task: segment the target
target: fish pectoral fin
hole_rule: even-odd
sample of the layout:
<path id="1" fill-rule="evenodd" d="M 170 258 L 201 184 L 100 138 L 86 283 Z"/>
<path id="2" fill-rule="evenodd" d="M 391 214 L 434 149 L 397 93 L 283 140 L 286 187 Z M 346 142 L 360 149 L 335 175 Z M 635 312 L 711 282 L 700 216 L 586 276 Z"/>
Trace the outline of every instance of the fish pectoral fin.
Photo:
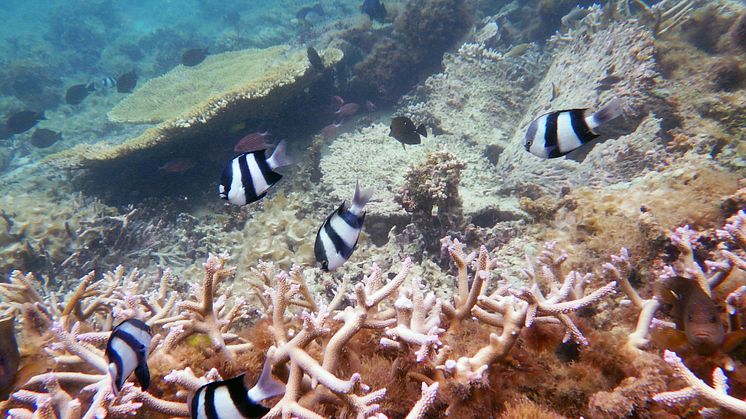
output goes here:
<path id="1" fill-rule="evenodd" d="M 108 373 L 111 383 L 111 387 L 112 391 L 115 396 L 118 396 L 121 389 L 118 384 L 117 379 L 117 371 L 116 366 L 113 362 L 108 365 Z"/>
<path id="2" fill-rule="evenodd" d="M 138 365 L 134 371 L 137 379 L 142 389 L 146 391 L 150 384 L 150 376 L 148 366 L 146 362 L 142 360 Z"/>
<path id="3" fill-rule="evenodd" d="M 653 328 L 650 333 L 652 341 L 657 345 L 662 348 L 673 350 L 674 349 L 679 348 L 687 344 L 687 340 L 686 335 L 683 331 L 666 327 L 662 328 Z"/>
<path id="4" fill-rule="evenodd" d="M 726 334 L 725 340 L 722 345 L 722 351 L 726 353 L 730 352 L 742 343 L 746 338 L 746 328 L 741 330 L 733 331 Z"/>
<path id="5" fill-rule="evenodd" d="M 257 403 L 263 400 L 271 398 L 285 393 L 285 384 L 278 381 L 273 378 L 271 373 L 272 367 L 270 357 L 266 357 L 261 374 L 256 384 L 248 391 L 248 395 L 251 400 Z"/>

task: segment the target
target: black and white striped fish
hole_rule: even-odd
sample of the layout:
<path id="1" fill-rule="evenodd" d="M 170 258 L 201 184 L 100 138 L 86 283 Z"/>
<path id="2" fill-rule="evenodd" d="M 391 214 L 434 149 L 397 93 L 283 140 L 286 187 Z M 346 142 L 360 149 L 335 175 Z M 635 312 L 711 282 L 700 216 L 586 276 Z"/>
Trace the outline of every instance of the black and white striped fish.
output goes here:
<path id="1" fill-rule="evenodd" d="M 112 77 L 106 77 L 95 82 L 95 87 L 99 88 L 100 89 L 110 89 L 116 87 L 116 79 Z"/>
<path id="2" fill-rule="evenodd" d="M 285 385 L 273 379 L 271 375 L 271 365 L 267 357 L 260 377 L 256 384 L 249 389 L 245 374 L 223 381 L 212 382 L 202 386 L 188 400 L 191 418 L 196 419 L 227 419 L 260 418 L 270 411 L 269 409 L 259 403 L 263 400 L 283 394 L 285 390 Z"/>
<path id="3" fill-rule="evenodd" d="M 122 322 L 112 330 L 106 348 L 105 353 L 109 363 L 108 368 L 112 383 L 113 394 L 118 395 L 130 374 L 134 371 L 142 389 L 146 390 L 150 383 L 150 376 L 147 361 L 152 337 L 150 327 L 139 319 L 129 319 Z"/>
<path id="4" fill-rule="evenodd" d="M 324 270 L 331 271 L 341 266 L 352 254 L 357 244 L 360 232 L 362 228 L 365 216 L 363 209 L 372 196 L 373 189 L 360 190 L 359 183 L 356 183 L 355 193 L 351 205 L 347 209 L 346 202 L 342 202 L 340 207 L 329 215 L 317 232 L 314 249 L 316 259 Z"/>
<path id="5" fill-rule="evenodd" d="M 529 124 L 525 135 L 524 146 L 527 151 L 541 158 L 555 158 L 563 156 L 595 139 L 599 136 L 594 130 L 601 125 L 618 117 L 624 112 L 621 100 L 614 99 L 601 109 L 587 116 L 587 109 L 573 109 L 557 111 L 540 116 Z"/>
<path id="6" fill-rule="evenodd" d="M 233 158 L 224 169 L 219 187 L 220 197 L 236 205 L 244 205 L 257 201 L 265 196 L 268 189 L 282 178 L 281 174 L 276 172 L 275 169 L 292 164 L 292 162 L 286 154 L 286 144 L 284 140 L 277 144 L 273 153 L 268 159 L 265 154 L 266 150 L 260 150 L 241 154 Z"/>

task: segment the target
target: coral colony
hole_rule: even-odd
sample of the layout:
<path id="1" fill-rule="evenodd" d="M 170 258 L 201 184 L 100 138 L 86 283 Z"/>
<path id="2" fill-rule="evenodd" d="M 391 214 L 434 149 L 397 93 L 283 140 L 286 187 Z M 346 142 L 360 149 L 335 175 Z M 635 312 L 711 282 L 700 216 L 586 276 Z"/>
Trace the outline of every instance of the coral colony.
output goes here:
<path id="1" fill-rule="evenodd" d="M 466 254 L 459 240 L 450 240 L 447 249 L 457 270 L 457 294 L 450 298 L 437 297 L 412 270 L 412 260 L 402 259 L 397 273 L 388 281 L 379 266 L 371 265 L 363 281 L 350 288 L 345 282 L 328 302 L 311 296 L 304 275 L 297 266 L 289 272 L 277 270 L 272 263 L 261 263 L 251 272 L 258 298 L 267 306 L 267 314 L 259 323 L 272 333 L 255 342 L 236 333 L 249 308 L 245 299 L 239 298 L 227 303 L 235 285 L 223 285 L 236 271 L 226 265 L 229 255 L 211 255 L 204 264 L 203 284 L 192 288 L 189 299 L 168 290 L 171 274 L 166 270 L 158 281 L 148 281 L 136 271 L 126 275 L 121 267 L 97 280 L 92 273 L 81 279 L 78 289 L 68 297 L 48 290 L 31 275 L 13 272 L 11 284 L 2 284 L 3 310 L 22 319 L 25 337 L 45 346 L 54 363 L 53 371 L 34 376 L 10 398 L 13 407 L 7 411 L 13 418 L 60 413 L 63 418 L 100 416 L 104 411 L 114 415 L 150 410 L 173 416 L 188 416 L 189 409 L 183 397 L 207 382 L 222 378 L 218 368 L 206 370 L 202 362 L 184 363 L 174 355 L 180 344 L 197 335 L 205 336 L 203 346 L 225 374 L 256 373 L 246 369 L 258 356 L 244 357 L 246 353 L 262 350 L 279 376 L 286 376 L 286 392 L 266 416 L 323 417 L 312 410 L 322 405 L 325 412 L 362 417 L 380 416 L 380 402 L 410 382 L 421 382 L 422 397 L 414 403 L 407 417 L 423 417 L 436 400 L 447 405 L 446 412 L 455 411 L 489 386 L 491 365 L 506 358 L 524 329 L 554 324 L 564 330 L 564 340 L 587 346 L 589 342 L 575 323 L 571 314 L 591 306 L 615 291 L 616 282 L 611 281 L 592 291 L 586 290 L 592 276 L 572 271 L 564 274 L 562 265 L 567 256 L 549 244 L 538 258 L 538 271 L 526 270 L 533 287 L 515 287 L 500 277 L 499 264 L 484 246 L 477 253 Z M 155 330 L 148 362 L 160 370 L 173 369 L 147 392 L 130 382 L 115 397 L 102 348 L 110 332 L 96 332 L 110 322 L 129 318 L 140 319 Z M 392 380 L 392 388 L 370 386 L 370 369 L 362 366 L 375 347 L 352 349 L 379 334 L 377 345 L 387 357 Z M 479 346 L 456 349 L 458 337 L 464 328 L 495 328 Z M 543 293 L 537 283 L 541 279 L 550 289 Z M 201 371 L 202 376 L 195 375 L 193 367 Z M 169 401 L 161 395 L 174 394 Z"/>

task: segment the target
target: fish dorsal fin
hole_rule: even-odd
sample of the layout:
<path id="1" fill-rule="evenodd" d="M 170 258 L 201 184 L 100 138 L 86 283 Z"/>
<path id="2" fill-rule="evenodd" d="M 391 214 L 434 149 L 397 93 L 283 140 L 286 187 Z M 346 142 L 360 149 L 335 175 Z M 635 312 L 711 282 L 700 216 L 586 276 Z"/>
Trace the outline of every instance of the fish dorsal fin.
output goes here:
<path id="1" fill-rule="evenodd" d="M 248 392 L 248 396 L 252 401 L 257 402 L 277 396 L 285 393 L 285 384 L 278 381 L 273 378 L 271 372 L 272 366 L 270 361 L 270 357 L 266 357 L 261 374 L 257 382 Z"/>

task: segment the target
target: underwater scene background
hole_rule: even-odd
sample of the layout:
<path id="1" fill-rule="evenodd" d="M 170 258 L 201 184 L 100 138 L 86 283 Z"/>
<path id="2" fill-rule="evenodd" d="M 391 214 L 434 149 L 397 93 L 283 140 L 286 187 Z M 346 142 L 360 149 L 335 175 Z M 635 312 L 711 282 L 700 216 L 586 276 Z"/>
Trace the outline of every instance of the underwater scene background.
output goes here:
<path id="1" fill-rule="evenodd" d="M 729 0 L 618 0 L 602 2 L 553 0 L 81 1 L 4 0 L 0 12 L 0 349 L 0 416 L 16 418 L 171 417 L 423 418 L 746 417 L 746 113 L 746 2 Z"/>

